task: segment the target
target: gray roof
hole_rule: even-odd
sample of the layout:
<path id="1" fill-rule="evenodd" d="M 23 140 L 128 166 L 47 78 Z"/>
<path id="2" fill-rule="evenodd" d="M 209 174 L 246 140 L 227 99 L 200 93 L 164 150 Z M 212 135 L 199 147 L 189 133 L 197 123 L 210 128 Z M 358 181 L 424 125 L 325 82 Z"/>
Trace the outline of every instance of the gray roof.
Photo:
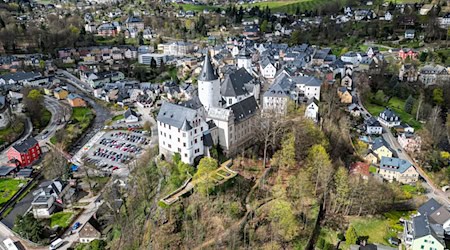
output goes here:
<path id="1" fill-rule="evenodd" d="M 226 75 L 221 87 L 221 95 L 227 97 L 234 96 L 232 97 L 248 94 L 248 92 L 245 86 L 246 83 L 248 83 L 253 80 L 253 78 L 244 68 L 240 68 L 240 69 L 230 74 Z"/>
<path id="2" fill-rule="evenodd" d="M 311 76 L 295 76 L 297 77 L 293 77 L 293 79 L 296 83 L 297 84 L 304 84 L 307 86 L 321 86 L 322 83 L 323 82 L 315 77 Z"/>
<path id="3" fill-rule="evenodd" d="M 443 206 L 442 206 L 433 213 L 429 215 L 429 218 L 432 223 L 434 223 L 442 225 L 450 219 L 450 212 Z"/>
<path id="4" fill-rule="evenodd" d="M 218 79 L 218 78 L 211 62 L 209 52 L 207 52 L 205 57 L 201 72 L 199 76 L 198 80 L 203 81 L 212 81 Z"/>
<path id="5" fill-rule="evenodd" d="M 371 117 L 365 121 L 365 125 L 371 127 L 381 127 L 381 125 L 379 121 L 373 117 Z"/>
<path id="6" fill-rule="evenodd" d="M 241 121 L 246 119 L 252 116 L 257 112 L 258 106 L 254 96 L 251 96 L 241 101 L 234 104 L 227 108 L 232 110 L 235 118 L 235 122 L 238 123 Z"/>
<path id="7" fill-rule="evenodd" d="M 0 166 L 0 176 L 5 176 L 9 174 L 15 169 L 14 167 Z"/>
<path id="8" fill-rule="evenodd" d="M 8 82 L 10 80 L 17 81 L 21 81 L 34 78 L 40 76 L 40 74 L 39 73 L 31 72 L 17 72 L 15 73 L 7 74 L 0 76 L 0 79 L 3 79 Z"/>
<path id="9" fill-rule="evenodd" d="M 433 213 L 441 207 L 442 205 L 439 203 L 433 198 L 432 198 L 418 208 L 418 212 L 421 214 L 431 214 Z"/>
<path id="10" fill-rule="evenodd" d="M 442 237 L 443 230 L 441 226 L 434 224 L 430 224 L 426 214 L 423 215 L 420 215 L 413 218 L 413 233 L 414 239 L 417 239 L 426 236 L 431 235 L 443 245 L 445 246 L 445 243 Z"/>
<path id="11" fill-rule="evenodd" d="M 318 107 L 319 101 L 314 97 L 310 98 L 307 102 L 307 106 L 311 104 L 311 103 L 315 103 Z"/>
<path id="12" fill-rule="evenodd" d="M 383 113 L 384 114 L 384 118 L 387 120 L 393 118 L 394 120 L 397 116 L 398 119 L 398 115 L 393 111 L 389 108 L 387 108 L 381 113 L 380 114 L 381 117 Z"/>
<path id="13" fill-rule="evenodd" d="M 380 138 L 375 139 L 372 145 L 372 150 L 376 150 L 382 147 L 383 146 L 384 146 L 390 150 L 391 150 L 389 145 L 384 139 L 380 137 Z"/>
<path id="14" fill-rule="evenodd" d="M 380 162 L 380 169 L 381 169 L 403 173 L 413 165 L 409 162 L 409 161 L 397 158 L 391 157 L 382 157 L 381 161 Z"/>
<path id="15" fill-rule="evenodd" d="M 183 106 L 167 102 L 163 102 L 163 103 L 156 119 L 161 122 L 175 127 L 180 129 L 184 128 L 185 129 L 192 127 L 188 122 L 193 120 L 197 114 L 197 110 L 193 109 Z M 187 121 L 189 126 L 184 125 L 185 121 Z M 186 131 L 188 130 L 183 130 Z"/>
<path id="16" fill-rule="evenodd" d="M 40 196 L 36 196 L 34 200 L 33 199 L 32 204 L 37 204 L 35 205 L 43 204 L 47 204 L 47 201 L 53 197 L 50 195 L 38 195 Z"/>
<path id="17" fill-rule="evenodd" d="M 138 114 L 133 110 L 129 108 L 129 109 L 126 110 L 124 114 L 124 117 L 127 118 L 131 116 L 139 117 L 138 116 Z"/>
<path id="18" fill-rule="evenodd" d="M 23 141 L 18 143 L 14 145 L 13 144 L 13 148 L 19 152 L 24 153 L 28 152 L 29 149 L 39 143 L 33 137 L 29 137 Z"/>
<path id="19" fill-rule="evenodd" d="M 28 168 L 24 168 L 20 170 L 17 174 L 17 176 L 22 177 L 30 177 L 33 171 L 33 169 Z"/>
<path id="20" fill-rule="evenodd" d="M 209 147 L 215 146 L 214 145 L 214 141 L 213 141 L 211 133 L 209 131 L 205 131 L 207 132 L 204 132 L 203 137 L 203 145 Z"/>

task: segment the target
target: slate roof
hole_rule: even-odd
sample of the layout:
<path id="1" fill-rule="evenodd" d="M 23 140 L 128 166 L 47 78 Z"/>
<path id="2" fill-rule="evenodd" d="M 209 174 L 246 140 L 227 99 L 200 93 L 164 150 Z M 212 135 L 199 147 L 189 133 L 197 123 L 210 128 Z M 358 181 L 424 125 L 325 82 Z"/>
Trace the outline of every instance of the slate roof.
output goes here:
<path id="1" fill-rule="evenodd" d="M 390 150 L 391 150 L 388 143 L 382 138 L 379 138 L 375 139 L 372 145 L 372 150 L 376 150 L 384 146 Z"/>
<path id="2" fill-rule="evenodd" d="M 380 115 L 381 118 L 383 114 L 383 116 L 384 120 L 391 120 L 389 119 L 393 118 L 397 117 L 398 118 L 397 114 L 389 108 L 386 108 Z"/>
<path id="3" fill-rule="evenodd" d="M 93 217 L 91 217 L 80 230 L 79 233 L 79 237 L 82 238 L 100 238 L 101 236 L 101 227 L 97 220 Z"/>
<path id="4" fill-rule="evenodd" d="M 124 114 L 124 117 L 127 118 L 131 116 L 139 117 L 138 116 L 138 114 L 133 110 L 129 108 L 129 109 L 126 110 Z"/>
<path id="5" fill-rule="evenodd" d="M 380 164 L 380 169 L 381 169 L 403 173 L 413 165 L 409 162 L 409 161 L 397 158 L 391 157 L 382 157 Z"/>
<path id="6" fill-rule="evenodd" d="M 418 212 L 421 214 L 431 214 L 433 213 L 441 207 L 443 206 L 439 203 L 433 198 L 432 198 L 418 208 Z"/>
<path id="7" fill-rule="evenodd" d="M 20 170 L 17 174 L 18 178 L 19 177 L 29 178 L 31 175 L 33 171 L 33 169 L 28 168 L 24 168 Z"/>
<path id="8" fill-rule="evenodd" d="M 430 224 L 430 222 L 427 217 L 427 214 L 423 214 L 425 215 L 420 215 L 413 218 L 413 233 L 414 239 L 417 239 L 426 236 L 430 235 L 432 236 L 443 245 L 445 246 L 445 243 L 442 237 L 443 231 L 442 226 L 434 224 Z"/>
<path id="9" fill-rule="evenodd" d="M 293 77 L 293 79 L 296 83 L 297 84 L 305 84 L 305 86 L 321 86 L 322 82 L 323 81 L 321 81 L 315 77 L 311 76 L 295 76 L 297 77 Z"/>
<path id="10" fill-rule="evenodd" d="M 251 96 L 247 98 L 228 107 L 227 109 L 228 109 L 232 110 L 235 118 L 235 122 L 238 123 L 243 120 L 247 119 L 255 114 L 258 108 L 257 102 L 253 96 Z"/>
<path id="11" fill-rule="evenodd" d="M 315 103 L 318 107 L 319 101 L 314 97 L 313 97 L 309 99 L 308 98 L 307 105 L 308 107 L 311 103 Z"/>
<path id="12" fill-rule="evenodd" d="M 14 167 L 0 166 L 0 176 L 5 176 L 9 174 L 15 169 Z"/>
<path id="13" fill-rule="evenodd" d="M 232 97 L 248 94 L 248 90 L 246 89 L 245 84 L 246 84 L 253 80 L 253 78 L 244 68 L 240 68 L 240 69 L 230 74 L 226 75 L 221 87 L 221 95 L 227 97 L 233 96 Z"/>
<path id="14" fill-rule="evenodd" d="M 14 149 L 19 152 L 23 153 L 27 153 L 29 149 L 37 144 L 38 144 L 37 140 L 32 137 L 29 137 L 23 141 L 18 143 L 14 145 L 13 146 Z"/>
<path id="15" fill-rule="evenodd" d="M 209 52 L 207 52 L 205 57 L 200 75 L 199 76 L 198 80 L 203 81 L 212 81 L 218 79 L 218 76 L 217 76 L 214 68 L 211 62 Z"/>
<path id="16" fill-rule="evenodd" d="M 197 114 L 197 110 L 193 109 L 179 105 L 167 102 L 163 102 L 163 103 L 156 119 L 161 122 L 175 127 L 180 129 L 185 128 L 183 129 L 189 128 L 184 125 L 185 121 L 187 121 L 190 128 L 191 126 L 188 121 L 192 121 Z"/>
<path id="17" fill-rule="evenodd" d="M 214 145 L 214 143 L 210 132 L 209 131 L 205 131 L 207 132 L 204 132 L 203 137 L 203 145 L 209 147 L 215 146 Z"/>
<path id="18" fill-rule="evenodd" d="M 199 108 L 203 107 L 198 96 L 194 96 L 192 99 L 182 102 L 179 103 L 179 105 L 189 108 L 195 109 L 199 109 Z"/>
<path id="19" fill-rule="evenodd" d="M 70 100 L 78 99 L 78 98 L 82 99 L 81 96 L 80 96 L 77 94 L 72 93 L 70 94 L 66 97 Z"/>
<path id="20" fill-rule="evenodd" d="M 6 81 L 7 82 L 10 80 L 17 81 L 21 81 L 34 78 L 42 75 L 38 74 L 40 73 L 30 72 L 17 72 L 15 73 L 7 74 L 0 76 L 0 79 L 2 79 Z"/>
<path id="21" fill-rule="evenodd" d="M 373 117 L 371 117 L 365 121 L 366 126 L 373 127 L 381 127 L 381 125 L 379 121 Z"/>
<path id="22" fill-rule="evenodd" d="M 442 225 L 450 219 L 450 212 L 443 206 L 442 206 L 433 213 L 429 215 L 429 221 L 433 223 Z"/>

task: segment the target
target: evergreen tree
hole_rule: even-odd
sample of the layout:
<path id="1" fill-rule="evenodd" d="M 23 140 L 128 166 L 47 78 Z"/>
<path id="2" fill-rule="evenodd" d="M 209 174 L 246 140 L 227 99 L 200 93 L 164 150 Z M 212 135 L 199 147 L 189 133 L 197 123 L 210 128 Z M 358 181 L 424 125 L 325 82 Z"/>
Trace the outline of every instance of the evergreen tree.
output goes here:
<path id="1" fill-rule="evenodd" d="M 410 95 L 405 102 L 404 111 L 410 114 L 411 114 L 414 104 L 414 98 Z"/>

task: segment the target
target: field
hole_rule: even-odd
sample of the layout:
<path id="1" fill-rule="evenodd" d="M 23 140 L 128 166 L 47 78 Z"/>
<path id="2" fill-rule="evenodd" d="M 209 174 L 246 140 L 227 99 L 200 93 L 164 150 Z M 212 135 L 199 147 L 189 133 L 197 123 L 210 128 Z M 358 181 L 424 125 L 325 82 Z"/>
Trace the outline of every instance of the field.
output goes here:
<path id="1" fill-rule="evenodd" d="M 258 6 L 261 8 L 269 7 L 272 11 L 273 12 L 278 12 L 295 13 L 298 7 L 301 11 L 309 10 L 313 10 L 316 9 L 325 4 L 329 2 L 326 0 L 287 0 L 285 1 L 273 1 L 261 2 L 249 4 L 245 4 L 242 6 L 247 7 Z"/>
<path id="2" fill-rule="evenodd" d="M 416 120 L 415 119 L 412 114 L 406 113 L 403 109 L 406 101 L 401 99 L 394 97 L 389 100 L 389 102 L 385 105 L 389 107 L 401 118 L 402 122 L 406 123 L 415 128 L 416 129 L 420 129 L 422 125 L 421 123 Z M 384 106 L 381 106 L 370 101 L 366 101 L 364 104 L 365 108 L 374 116 L 378 116 L 385 108 Z"/>
<path id="3" fill-rule="evenodd" d="M 79 126 L 83 129 L 87 127 L 92 119 L 93 119 L 93 115 L 91 110 L 89 108 L 81 107 L 77 107 L 73 108 L 72 120 L 73 120 L 79 123 Z"/>
<path id="4" fill-rule="evenodd" d="M 14 196 L 14 194 L 16 194 L 20 188 L 20 184 L 24 184 L 27 182 L 23 180 L 18 180 L 14 179 L 4 178 L 5 179 L 0 179 L 0 206 L 1 206 Z"/>
<path id="5" fill-rule="evenodd" d="M 53 214 L 50 219 L 50 227 L 54 228 L 52 227 L 58 226 L 64 228 L 68 227 L 71 221 L 73 214 L 72 212 L 59 212 L 54 214 Z"/>

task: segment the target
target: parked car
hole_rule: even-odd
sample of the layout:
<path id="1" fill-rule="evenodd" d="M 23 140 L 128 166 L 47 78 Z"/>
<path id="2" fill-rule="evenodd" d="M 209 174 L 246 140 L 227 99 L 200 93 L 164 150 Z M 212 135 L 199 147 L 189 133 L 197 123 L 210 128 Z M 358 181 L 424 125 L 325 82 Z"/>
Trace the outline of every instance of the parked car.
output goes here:
<path id="1" fill-rule="evenodd" d="M 78 229 L 81 225 L 81 223 L 79 222 L 74 222 L 76 223 L 72 226 L 72 230 L 74 230 Z"/>
<path id="2" fill-rule="evenodd" d="M 392 245 L 397 246 L 401 243 L 400 239 L 399 239 L 395 237 L 390 237 L 388 240 L 388 242 Z"/>

